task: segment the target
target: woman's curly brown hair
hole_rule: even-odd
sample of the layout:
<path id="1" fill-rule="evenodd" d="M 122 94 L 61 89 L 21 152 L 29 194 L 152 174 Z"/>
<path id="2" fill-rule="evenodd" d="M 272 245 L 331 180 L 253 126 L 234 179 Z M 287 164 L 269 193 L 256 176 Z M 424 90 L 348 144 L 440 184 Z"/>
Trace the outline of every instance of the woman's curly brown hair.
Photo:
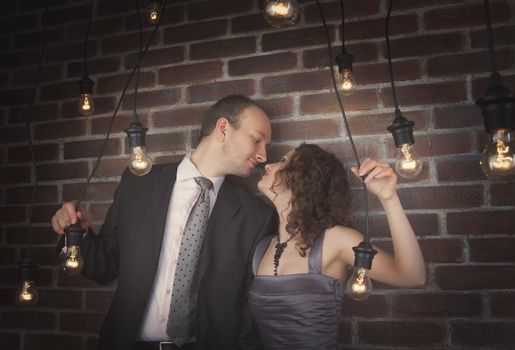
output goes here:
<path id="1" fill-rule="evenodd" d="M 351 195 L 347 177 L 347 171 L 339 160 L 334 155 L 313 144 L 303 144 L 296 148 L 288 163 L 280 172 L 280 176 L 292 193 L 291 204 L 291 211 L 287 219 L 287 231 L 292 235 L 300 233 L 301 239 L 297 245 L 301 256 L 305 256 L 306 250 L 310 248 L 316 238 L 327 229 L 337 225 L 350 226 Z"/>

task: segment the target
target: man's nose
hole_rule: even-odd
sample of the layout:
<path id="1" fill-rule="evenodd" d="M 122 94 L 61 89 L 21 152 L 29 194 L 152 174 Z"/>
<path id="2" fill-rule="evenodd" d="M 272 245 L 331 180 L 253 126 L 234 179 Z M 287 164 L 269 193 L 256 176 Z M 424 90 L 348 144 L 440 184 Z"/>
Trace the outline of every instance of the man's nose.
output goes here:
<path id="1" fill-rule="evenodd" d="M 257 154 L 256 153 L 256 158 L 258 161 L 258 162 L 262 163 L 266 162 L 267 158 L 267 154 L 266 149 L 263 145 L 259 150 Z"/>

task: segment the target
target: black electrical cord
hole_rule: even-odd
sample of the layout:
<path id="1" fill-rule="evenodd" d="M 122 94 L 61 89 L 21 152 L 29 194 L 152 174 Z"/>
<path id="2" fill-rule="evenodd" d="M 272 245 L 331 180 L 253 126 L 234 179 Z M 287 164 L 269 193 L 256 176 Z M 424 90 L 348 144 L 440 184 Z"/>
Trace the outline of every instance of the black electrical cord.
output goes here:
<path id="1" fill-rule="evenodd" d="M 486 27 L 487 31 L 486 34 L 489 53 L 491 70 L 493 74 L 494 73 L 497 72 L 497 68 L 495 58 L 493 40 L 490 12 L 489 0 L 484 0 L 484 6 L 486 21 Z"/>
<path id="2" fill-rule="evenodd" d="M 120 107 L 131 80 L 134 74 L 138 69 L 142 62 L 143 58 L 148 50 L 150 45 L 161 22 L 162 17 L 165 11 L 167 0 L 164 0 L 163 3 L 161 16 L 155 26 L 141 55 L 139 56 L 135 66 L 132 70 L 122 91 L 120 98 L 113 114 L 107 130 L 105 139 L 98 156 L 93 169 L 88 177 L 86 182 L 82 189 L 78 200 L 76 204 L 76 210 L 78 210 L 83 199 L 88 186 L 100 163 L 101 158 L 105 150 L 112 128 L 114 124 L 115 118 Z"/>
<path id="3" fill-rule="evenodd" d="M 396 93 L 394 81 L 393 68 L 391 56 L 391 50 L 389 36 L 389 26 L 390 18 L 393 2 L 393 0 L 390 0 L 387 14 L 385 24 L 385 29 L 386 47 L 387 51 L 388 65 L 392 95 L 395 110 L 399 110 L 399 106 Z"/>
<path id="4" fill-rule="evenodd" d="M 89 74 L 88 70 L 87 53 L 88 42 L 90 31 L 92 19 L 94 3 L 94 0 L 91 0 L 90 5 L 88 20 L 85 38 L 84 43 L 83 54 L 83 58 L 84 62 L 83 65 L 84 77 L 87 77 Z"/>
<path id="5" fill-rule="evenodd" d="M 140 43 L 139 48 L 139 52 L 138 57 L 142 59 L 143 43 L 143 28 L 140 9 L 138 0 L 134 0 L 137 14 L 139 29 L 139 41 Z M 133 122 L 139 123 L 139 118 L 137 114 L 137 102 L 139 82 L 141 65 L 139 63 L 135 79 L 134 94 L 134 103 Z"/>
<path id="6" fill-rule="evenodd" d="M 332 61 L 333 54 L 331 40 L 329 32 L 323 11 L 321 6 L 319 0 L 316 1 L 318 7 L 321 18 L 325 32 L 327 40 L 328 48 L 329 68 L 330 68 L 329 72 L 331 76 L 334 91 L 337 98 L 338 103 L 344 123 L 348 137 L 350 142 L 354 157 L 356 161 L 358 170 L 361 165 L 357 152 L 346 116 L 342 98 L 337 87 L 337 83 L 335 77 L 334 67 Z M 366 186 L 363 181 L 364 199 L 364 208 L 365 224 L 364 241 L 369 243 L 368 198 Z M 343 17 L 342 20 L 343 23 Z"/>
<path id="7" fill-rule="evenodd" d="M 348 53 L 346 52 L 345 43 L 345 25 L 344 6 L 344 1 L 342 0 L 340 0 L 341 17 L 342 21 L 341 39 L 342 43 L 342 54 Z"/>

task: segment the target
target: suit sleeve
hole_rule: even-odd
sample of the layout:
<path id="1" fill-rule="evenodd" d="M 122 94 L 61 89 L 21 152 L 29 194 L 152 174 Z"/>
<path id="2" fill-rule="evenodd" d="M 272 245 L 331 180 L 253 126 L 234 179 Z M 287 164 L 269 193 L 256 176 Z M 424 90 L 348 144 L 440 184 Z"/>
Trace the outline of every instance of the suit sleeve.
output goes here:
<path id="1" fill-rule="evenodd" d="M 253 254 L 257 243 L 265 236 L 274 234 L 277 228 L 277 219 L 274 210 L 270 209 L 268 217 L 258 234 L 256 236 L 246 267 L 245 293 L 244 297 L 245 301 L 245 305 L 242 312 L 242 321 L 241 332 L 240 332 L 238 345 L 240 350 L 261 350 L 263 347 L 260 335 L 257 326 L 250 315 L 248 301 L 248 293 L 254 279 L 254 275 L 252 270 Z"/>
<path id="2" fill-rule="evenodd" d="M 118 245 L 119 234 L 118 229 L 118 214 L 121 201 L 120 197 L 122 193 L 127 171 L 125 171 L 113 197 L 113 202 L 108 211 L 104 222 L 98 234 L 96 234 L 90 227 L 81 244 L 81 248 L 84 260 L 84 267 L 82 273 L 85 277 L 91 279 L 100 284 L 105 284 L 110 282 L 118 277 L 119 254 Z"/>

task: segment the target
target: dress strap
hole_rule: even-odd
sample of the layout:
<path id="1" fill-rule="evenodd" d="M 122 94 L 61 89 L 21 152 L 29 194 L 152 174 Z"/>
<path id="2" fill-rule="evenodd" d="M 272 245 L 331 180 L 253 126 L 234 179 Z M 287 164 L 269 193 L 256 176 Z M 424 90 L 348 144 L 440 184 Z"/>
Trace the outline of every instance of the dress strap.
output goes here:
<path id="1" fill-rule="evenodd" d="M 308 260 L 309 268 L 309 273 L 322 274 L 322 250 L 325 233 L 324 230 L 317 238 L 313 243 L 310 249 Z"/>
<path id="2" fill-rule="evenodd" d="M 253 268 L 253 274 L 256 275 L 262 259 L 270 243 L 274 236 L 275 235 L 269 235 L 271 236 L 267 236 L 260 240 L 255 249 L 253 257 L 252 270 Z"/>

